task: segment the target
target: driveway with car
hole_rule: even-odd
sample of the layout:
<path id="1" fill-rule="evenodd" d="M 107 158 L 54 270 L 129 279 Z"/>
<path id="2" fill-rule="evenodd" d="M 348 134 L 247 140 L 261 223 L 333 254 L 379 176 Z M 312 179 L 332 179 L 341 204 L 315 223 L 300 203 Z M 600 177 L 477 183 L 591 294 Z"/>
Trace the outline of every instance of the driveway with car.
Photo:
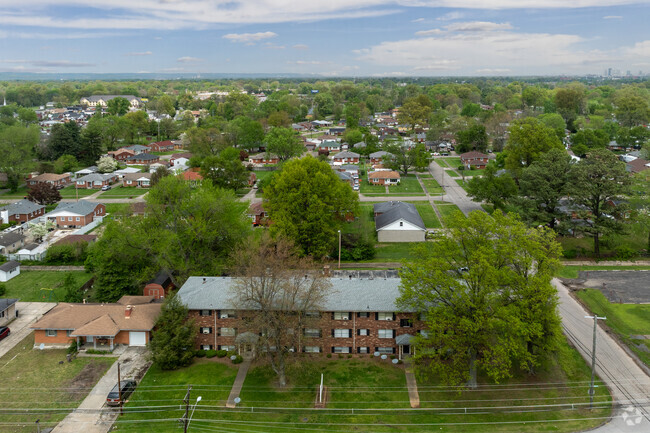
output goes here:
<path id="1" fill-rule="evenodd" d="M 11 331 L 7 337 L 0 341 L 0 358 L 4 355 L 27 336 L 33 330 L 29 327 L 57 304 L 55 303 L 33 302 L 16 302 L 16 308 L 18 312 L 18 317 L 7 325 Z"/>

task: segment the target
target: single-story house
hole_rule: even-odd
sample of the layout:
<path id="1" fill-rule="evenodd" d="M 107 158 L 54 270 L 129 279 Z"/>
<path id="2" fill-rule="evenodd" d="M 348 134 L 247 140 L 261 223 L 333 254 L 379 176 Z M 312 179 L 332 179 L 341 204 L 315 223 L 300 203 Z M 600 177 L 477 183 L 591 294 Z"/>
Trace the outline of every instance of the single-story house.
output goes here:
<path id="1" fill-rule="evenodd" d="M 56 242 L 51 245 L 53 246 L 64 245 L 68 245 L 80 243 L 84 243 L 84 242 L 89 244 L 95 242 L 99 236 L 92 234 L 71 234 L 60 239 Z"/>
<path id="2" fill-rule="evenodd" d="M 82 201 L 61 203 L 54 210 L 47 214 L 48 219 L 54 220 L 58 228 L 79 228 L 84 226 L 93 222 L 95 218 L 102 218 L 106 213 L 106 209 L 104 204 L 92 202 L 83 199 Z"/>
<path id="3" fill-rule="evenodd" d="M 80 346 L 92 345 L 93 349 L 106 347 L 112 350 L 116 344 L 123 344 L 129 346 L 145 346 L 150 340 L 150 335 L 160 311 L 162 304 L 155 301 L 154 296 L 125 296 L 116 303 L 109 304 L 71 303 L 60 303 L 30 327 L 34 330 L 34 348 L 43 344 L 49 347 L 57 347 L 68 346 L 73 340 Z"/>
<path id="4" fill-rule="evenodd" d="M 108 156 L 110 156 L 117 161 L 123 162 L 125 161 L 132 156 L 136 155 L 134 154 L 136 153 L 131 150 L 130 150 L 123 148 L 121 148 L 115 151 L 110 151 L 108 152 Z"/>
<path id="5" fill-rule="evenodd" d="M 331 135 L 336 136 L 340 136 L 344 134 L 346 129 L 345 127 L 331 127 L 328 132 L 330 136 Z"/>
<path id="6" fill-rule="evenodd" d="M 0 208 L 0 220 L 4 225 L 13 222 L 24 223 L 41 216 L 45 215 L 45 206 L 30 201 L 26 199 L 24 199 L 14 203 L 4 206 Z"/>
<path id="7" fill-rule="evenodd" d="M 370 163 L 373 164 L 380 163 L 382 162 L 384 157 L 389 155 L 392 156 L 391 154 L 385 151 L 379 151 L 372 153 L 369 155 Z"/>
<path id="8" fill-rule="evenodd" d="M 173 154 L 171 157 L 169 161 L 171 167 L 182 166 L 187 166 L 189 163 L 189 161 L 192 156 L 192 154 L 188 152 L 184 153 Z"/>
<path id="9" fill-rule="evenodd" d="M 16 304 L 19 299 L 0 298 L 0 326 L 5 326 L 11 322 L 16 316 Z"/>
<path id="10" fill-rule="evenodd" d="M 398 172 L 390 170 L 375 171 L 368 174 L 368 181 L 370 184 L 381 185 L 396 185 L 400 183 L 401 178 Z"/>
<path id="11" fill-rule="evenodd" d="M 637 159 L 630 161 L 626 163 L 626 170 L 631 173 L 638 173 L 650 169 L 650 161 L 641 158 L 637 158 Z"/>
<path id="12" fill-rule="evenodd" d="M 388 202 L 377 203 L 373 206 L 374 210 L 376 228 L 379 242 L 420 242 L 425 241 L 426 229 L 422 219 L 414 204 L 397 201 L 390 201 Z"/>
<path id="13" fill-rule="evenodd" d="M 364 142 L 360 142 L 353 144 L 352 148 L 357 149 L 362 149 L 367 147 L 366 143 Z"/>
<path id="14" fill-rule="evenodd" d="M 141 154 L 136 154 L 129 157 L 125 161 L 127 165 L 148 165 L 160 162 L 160 156 L 147 153 L 139 153 Z"/>
<path id="15" fill-rule="evenodd" d="M 150 143 L 148 147 L 150 152 L 162 152 L 173 151 L 175 148 L 175 144 L 170 140 L 165 140 L 167 141 L 162 141 L 158 142 Z"/>
<path id="16" fill-rule="evenodd" d="M 139 173 L 141 172 L 141 169 L 136 167 L 127 167 L 125 168 L 114 171 L 114 175 L 115 173 L 117 175 L 119 179 L 122 179 L 124 175 L 128 174 Z"/>
<path id="17" fill-rule="evenodd" d="M 355 180 L 350 173 L 349 173 L 345 171 L 340 171 L 336 170 L 335 172 L 339 178 L 340 179 L 345 182 L 346 182 L 351 185 L 349 186 L 354 186 L 355 184 Z"/>
<path id="18" fill-rule="evenodd" d="M 89 189 L 100 189 L 104 186 L 110 185 L 117 181 L 118 176 L 113 173 L 101 174 L 103 173 L 92 173 L 81 177 L 76 180 L 76 188 Z"/>
<path id="19" fill-rule="evenodd" d="M 28 186 L 32 186 L 41 183 L 48 183 L 57 187 L 63 187 L 71 183 L 71 178 L 70 173 L 59 174 L 49 173 L 44 173 L 37 176 L 31 178 L 27 180 Z"/>
<path id="20" fill-rule="evenodd" d="M 465 167 L 469 168 L 484 169 L 487 165 L 489 158 L 489 156 L 480 152 L 475 151 L 471 151 L 461 154 L 460 157 L 461 162 Z"/>
<path id="21" fill-rule="evenodd" d="M 26 236 L 18 231 L 13 231 L 5 234 L 0 235 L 0 253 L 4 255 L 13 253 L 23 247 L 25 243 Z"/>
<path id="22" fill-rule="evenodd" d="M 248 212 L 248 216 L 251 218 L 253 226 L 268 225 L 268 213 L 264 209 L 263 202 L 257 202 L 250 205 Z"/>
<path id="23" fill-rule="evenodd" d="M 253 155 L 249 157 L 249 163 L 257 165 L 272 164 L 276 164 L 279 162 L 279 158 L 275 155 L 266 153 L 258 153 L 260 154 Z"/>
<path id="24" fill-rule="evenodd" d="M 336 152 L 340 151 L 341 149 L 341 143 L 335 140 L 324 140 L 318 145 L 319 151 Z"/>
<path id="25" fill-rule="evenodd" d="M 77 178 L 90 174 L 98 172 L 98 167 L 93 165 L 94 166 L 91 166 L 75 172 L 75 177 Z"/>
<path id="26" fill-rule="evenodd" d="M 124 147 L 124 149 L 128 150 L 133 151 L 135 155 L 138 155 L 146 153 L 150 151 L 149 147 L 147 146 L 140 145 L 136 144 L 137 145 L 133 145 Z"/>
<path id="27" fill-rule="evenodd" d="M 125 174 L 122 178 L 123 186 L 128 187 L 149 188 L 151 180 L 152 173 L 144 173 L 138 172 L 140 173 Z"/>
<path id="28" fill-rule="evenodd" d="M 359 162 L 360 154 L 354 152 L 348 151 L 344 151 L 336 154 L 332 157 L 333 164 L 337 165 L 340 164 L 355 164 Z"/>
<path id="29" fill-rule="evenodd" d="M 188 182 L 194 183 L 198 183 L 202 181 L 203 179 L 202 175 L 195 171 L 189 170 L 184 172 L 179 175 L 182 179 Z"/>
<path id="30" fill-rule="evenodd" d="M 0 265 L 0 282 L 5 282 L 10 280 L 20 274 L 20 263 L 17 261 L 11 260 Z"/>

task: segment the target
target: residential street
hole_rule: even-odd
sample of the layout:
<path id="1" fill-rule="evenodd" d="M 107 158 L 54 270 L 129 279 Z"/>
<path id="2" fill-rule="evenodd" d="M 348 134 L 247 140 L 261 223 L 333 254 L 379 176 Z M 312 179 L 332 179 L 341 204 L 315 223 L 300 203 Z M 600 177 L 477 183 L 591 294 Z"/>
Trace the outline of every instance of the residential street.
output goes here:
<path id="1" fill-rule="evenodd" d="M 623 406 L 615 410 L 615 417 L 605 425 L 592 431 L 599 433 L 647 433 L 650 429 L 650 379 L 638 365 L 627 354 L 609 334 L 599 327 L 597 333 L 597 348 L 596 352 L 597 362 L 596 372 L 609 388 L 615 401 Z M 590 365 L 591 361 L 593 331 L 593 320 L 584 317 L 590 314 L 570 295 L 568 290 L 558 279 L 554 279 L 553 283 L 557 289 L 560 303 L 559 307 L 565 333 L 581 354 Z"/>
<path id="2" fill-rule="evenodd" d="M 107 395 L 117 383 L 117 361 L 98 382 L 79 406 L 77 410 L 71 413 L 53 429 L 53 433 L 107 433 L 118 414 L 118 409 L 114 410 L 105 406 Z M 139 375 L 147 365 L 147 349 L 143 347 L 130 347 L 117 359 L 121 366 L 121 373 L 122 379 L 133 378 Z"/>
<path id="3" fill-rule="evenodd" d="M 434 162 L 429 165 L 429 171 L 444 190 L 445 194 L 442 196 L 442 200 L 456 204 L 461 211 L 466 215 L 470 212 L 476 210 L 482 211 L 484 209 L 479 204 L 471 200 L 463 188 L 450 176 L 446 173 L 444 169 Z"/>
<path id="4" fill-rule="evenodd" d="M 17 302 L 16 307 L 20 316 L 8 325 L 11 331 L 10 335 L 0 342 L 0 358 L 4 355 L 27 336 L 32 330 L 28 327 L 43 316 L 43 315 L 54 307 L 57 303 L 33 302 Z"/>

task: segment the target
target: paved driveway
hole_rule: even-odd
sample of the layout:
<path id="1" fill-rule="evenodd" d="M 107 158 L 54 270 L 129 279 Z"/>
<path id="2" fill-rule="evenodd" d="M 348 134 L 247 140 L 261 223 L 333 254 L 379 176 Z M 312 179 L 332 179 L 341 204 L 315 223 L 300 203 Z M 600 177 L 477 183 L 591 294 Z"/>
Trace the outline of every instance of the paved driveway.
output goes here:
<path id="1" fill-rule="evenodd" d="M 597 360 L 596 371 L 599 376 L 607 385 L 615 402 L 623 406 L 615 410 L 615 415 L 606 425 L 591 431 L 599 433 L 650 433 L 650 412 L 647 408 L 650 404 L 650 379 L 645 373 L 627 354 L 609 334 L 599 327 L 597 331 L 597 345 L 596 354 Z M 558 280 L 554 278 L 553 283 L 558 291 L 559 301 L 559 308 L 565 333 L 586 361 L 591 365 L 591 361 L 593 330 L 593 321 L 584 317 L 589 314 L 569 293 L 568 289 Z"/>
<path id="2" fill-rule="evenodd" d="M 110 429 L 119 412 L 105 405 L 107 395 L 117 383 L 117 362 L 115 362 L 107 372 L 98 382 L 75 411 L 70 414 L 54 428 L 53 433 L 107 433 Z M 148 366 L 147 349 L 143 347 L 130 347 L 117 359 L 121 366 L 121 378 L 126 379 L 140 377 Z"/>
<path id="3" fill-rule="evenodd" d="M 610 302 L 620 303 L 650 303 L 650 271 L 645 271 L 641 270 L 635 271 L 591 271 L 580 271 L 578 279 L 574 280 L 576 285 L 587 288 L 591 288 L 599 290 L 607 297 Z"/>
<path id="4" fill-rule="evenodd" d="M 32 302 L 17 302 L 16 308 L 19 312 L 19 316 L 12 322 L 8 325 L 11 331 L 10 335 L 0 342 L 0 357 L 4 355 L 27 336 L 32 330 L 28 327 L 39 319 L 56 305 L 56 303 Z"/>

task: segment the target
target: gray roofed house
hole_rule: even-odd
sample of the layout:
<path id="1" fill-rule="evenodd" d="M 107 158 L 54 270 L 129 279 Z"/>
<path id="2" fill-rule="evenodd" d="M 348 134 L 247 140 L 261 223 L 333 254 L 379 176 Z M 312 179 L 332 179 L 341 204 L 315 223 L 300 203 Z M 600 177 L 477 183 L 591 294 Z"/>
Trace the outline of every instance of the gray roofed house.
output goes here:
<path id="1" fill-rule="evenodd" d="M 398 311 L 395 301 L 400 295 L 399 289 L 401 282 L 401 278 L 368 279 L 346 278 L 328 278 L 333 287 L 328 296 L 324 299 L 321 311 L 334 312 L 391 312 Z M 190 277 L 177 293 L 180 299 L 190 310 L 215 309 L 241 309 L 239 305 L 233 304 L 235 278 L 227 277 Z"/>
<path id="2" fill-rule="evenodd" d="M 391 154 L 385 151 L 379 151 L 369 154 L 369 158 L 372 160 L 381 160 L 384 156 L 391 155 Z"/>
<path id="3" fill-rule="evenodd" d="M 139 145 L 135 144 L 137 145 L 133 145 L 125 147 L 123 148 L 125 149 L 133 151 L 137 155 L 139 154 L 148 152 L 150 150 L 148 146 Z"/>
<path id="4" fill-rule="evenodd" d="M 6 224 L 12 221 L 26 222 L 36 217 L 44 214 L 45 206 L 33 202 L 26 199 L 24 199 L 17 202 L 4 206 L 0 208 L 0 218 L 1 222 Z"/>
<path id="5" fill-rule="evenodd" d="M 157 155 L 146 153 L 141 153 L 139 154 L 133 155 L 127 158 L 126 160 L 127 162 L 134 161 L 157 161 L 161 158 Z"/>
<path id="6" fill-rule="evenodd" d="M 117 179 L 117 175 L 112 173 L 105 174 L 97 173 L 92 173 L 81 177 L 76 180 L 76 184 L 77 188 L 100 188 L 105 185 L 109 185 L 109 184 Z"/>
<path id="7" fill-rule="evenodd" d="M 96 207 L 99 203 L 92 202 L 85 200 L 81 200 L 78 202 L 63 202 L 58 205 L 48 216 L 53 216 L 55 213 L 63 211 L 81 215 L 86 215 L 94 211 Z"/>
<path id="8" fill-rule="evenodd" d="M 396 201 L 378 203 L 373 206 L 374 210 L 376 227 L 379 242 L 420 242 L 425 240 L 426 228 L 414 204 Z"/>
<path id="9" fill-rule="evenodd" d="M 0 298 L 0 326 L 5 326 L 15 318 L 16 314 L 15 310 L 18 299 Z"/>
<path id="10" fill-rule="evenodd" d="M 78 176 L 83 176 L 89 174 L 95 173 L 98 171 L 98 167 L 94 165 L 92 166 L 90 166 L 83 169 L 75 172 L 75 175 Z"/>
<path id="11" fill-rule="evenodd" d="M 17 231 L 12 231 L 14 232 L 7 233 L 0 236 L 0 254 L 9 254 L 23 247 L 26 236 L 21 233 Z"/>
<path id="12" fill-rule="evenodd" d="M 12 260 L 0 265 L 0 282 L 6 282 L 20 274 L 20 262 Z"/>
<path id="13" fill-rule="evenodd" d="M 355 143 L 352 147 L 355 149 L 357 149 L 366 148 L 367 146 L 365 142 L 357 142 L 359 143 Z"/>

